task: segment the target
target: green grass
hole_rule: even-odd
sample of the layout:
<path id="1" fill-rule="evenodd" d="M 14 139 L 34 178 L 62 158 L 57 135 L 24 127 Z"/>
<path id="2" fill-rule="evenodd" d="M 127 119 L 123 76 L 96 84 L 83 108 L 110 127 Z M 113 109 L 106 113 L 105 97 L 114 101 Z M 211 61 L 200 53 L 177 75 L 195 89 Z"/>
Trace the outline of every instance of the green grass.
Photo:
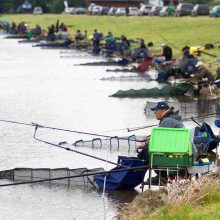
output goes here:
<path id="1" fill-rule="evenodd" d="M 5 14 L 1 17 L 17 23 L 23 21 L 27 23 L 29 27 L 34 27 L 34 25 L 38 23 L 45 29 L 51 24 L 56 22 L 57 19 L 69 26 L 69 31 L 72 36 L 74 35 L 77 29 L 88 30 L 88 35 L 92 35 L 94 29 L 96 28 L 105 34 L 109 31 L 112 31 L 113 35 L 118 37 L 124 33 L 129 39 L 144 38 L 146 42 L 153 42 L 157 49 L 161 43 L 166 42 L 172 46 L 175 56 L 180 56 L 182 47 L 186 45 L 191 46 L 196 46 L 198 45 L 203 46 L 207 43 L 220 44 L 220 18 L 198 17 L 150 17 L 145 16 L 141 17 L 122 17 L 100 16 L 79 15 L 57 14 L 31 15 L 11 14 Z M 217 56 L 220 54 L 220 49 L 218 48 L 208 52 Z M 211 61 L 215 59 L 207 55 L 202 56 L 203 61 Z"/>
<path id="2" fill-rule="evenodd" d="M 206 194 L 207 192 L 207 195 L 201 199 L 197 205 L 184 205 L 180 206 L 176 205 L 167 205 L 159 209 L 156 213 L 151 216 L 142 217 L 136 219 L 141 220 L 147 219 L 150 220 L 187 220 L 215 220 L 220 219 L 220 188 L 216 188 L 218 189 L 214 189 L 204 192 Z"/>
<path id="3" fill-rule="evenodd" d="M 220 32 L 220 19 L 216 18 L 202 17 L 171 17 L 167 18 L 155 17 L 122 17 L 100 16 L 76 15 L 71 15 L 59 14 L 55 15 L 51 14 L 37 15 L 23 15 L 17 14 L 13 15 L 3 15 L 2 18 L 7 18 L 11 21 L 19 22 L 24 21 L 32 27 L 38 22 L 43 28 L 47 28 L 51 23 L 55 23 L 57 19 L 71 27 L 69 32 L 74 33 L 78 29 L 82 30 L 87 29 L 91 35 L 95 27 L 106 34 L 110 29 L 116 37 L 122 34 L 126 34 L 130 38 L 134 38 L 143 37 L 147 42 L 151 41 L 157 44 L 167 41 L 176 47 L 181 48 L 185 45 L 195 46 L 196 45 L 203 45 L 208 42 L 213 43 L 220 42 L 219 38 Z"/>

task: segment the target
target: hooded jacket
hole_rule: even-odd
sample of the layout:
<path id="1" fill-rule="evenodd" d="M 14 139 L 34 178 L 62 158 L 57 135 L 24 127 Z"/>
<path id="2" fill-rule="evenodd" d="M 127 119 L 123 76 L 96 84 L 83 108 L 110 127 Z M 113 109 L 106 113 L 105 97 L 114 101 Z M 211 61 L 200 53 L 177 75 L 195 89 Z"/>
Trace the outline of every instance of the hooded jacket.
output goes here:
<path id="1" fill-rule="evenodd" d="M 171 108 L 167 110 L 162 117 L 159 124 L 159 127 L 174 128 L 183 128 L 184 126 L 184 125 L 181 121 L 181 116 L 179 115 L 179 111 L 175 111 L 175 113 L 173 108 Z"/>

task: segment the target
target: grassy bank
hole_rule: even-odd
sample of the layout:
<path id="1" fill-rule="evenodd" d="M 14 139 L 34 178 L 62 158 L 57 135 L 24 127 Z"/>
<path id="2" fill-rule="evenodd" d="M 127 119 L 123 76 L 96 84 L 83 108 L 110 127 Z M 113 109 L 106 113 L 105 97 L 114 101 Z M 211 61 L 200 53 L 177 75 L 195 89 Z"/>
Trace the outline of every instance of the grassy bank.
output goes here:
<path id="1" fill-rule="evenodd" d="M 73 34 L 78 29 L 84 30 L 87 29 L 90 35 L 96 27 L 104 33 L 107 33 L 110 29 L 116 37 L 124 34 L 134 39 L 140 37 L 144 38 L 147 42 L 151 41 L 158 45 L 163 42 L 171 43 L 176 49 L 181 49 L 185 45 L 195 46 L 196 45 L 203 45 L 207 43 L 220 43 L 219 37 L 220 33 L 220 19 L 205 17 L 179 17 L 181 18 L 173 17 L 166 18 L 156 17 L 122 17 L 100 16 L 76 15 L 54 14 L 34 15 L 26 15 L 15 14 L 11 15 L 3 15 L 2 18 L 6 18 L 17 23 L 23 21 L 24 21 L 31 27 L 38 23 L 44 28 L 47 28 L 51 23 L 55 23 L 57 19 L 69 26 L 70 33 Z"/>
<path id="2" fill-rule="evenodd" d="M 127 36 L 130 39 L 134 39 L 141 38 L 145 39 L 145 42 L 153 42 L 155 46 L 151 49 L 158 51 L 160 44 L 164 42 L 168 44 L 173 48 L 174 57 L 181 57 L 182 53 L 181 50 L 184 45 L 193 46 L 203 46 L 208 43 L 212 43 L 216 46 L 214 50 L 206 51 L 218 57 L 220 53 L 220 48 L 217 47 L 220 45 L 219 35 L 220 37 L 220 19 L 216 18 L 202 17 L 149 17 L 145 16 L 141 17 L 123 17 L 101 16 L 78 15 L 58 14 L 45 14 L 41 15 L 23 14 L 7 14 L 1 16 L 1 20 L 5 18 L 17 23 L 23 21 L 27 23 L 30 28 L 35 26 L 35 24 L 40 24 L 44 30 L 53 23 L 55 24 L 57 20 L 64 23 L 68 26 L 68 30 L 72 37 L 75 34 L 77 29 L 81 29 L 81 31 L 88 30 L 88 35 L 91 36 L 95 28 L 107 35 L 107 31 L 112 31 L 113 35 L 117 37 L 123 34 Z M 218 63 L 214 57 L 203 54 L 199 59 L 204 62 L 211 71 L 215 73 Z"/>
<path id="3" fill-rule="evenodd" d="M 166 190 L 157 191 L 155 192 L 147 191 L 135 198 L 134 201 L 123 208 L 119 216 L 119 220 L 146 220 L 144 219 L 153 220 L 186 220 L 184 219 L 193 220 L 213 220 L 220 219 L 220 177 L 218 173 L 217 175 L 201 177 L 199 180 L 182 185 L 175 184 Z"/>

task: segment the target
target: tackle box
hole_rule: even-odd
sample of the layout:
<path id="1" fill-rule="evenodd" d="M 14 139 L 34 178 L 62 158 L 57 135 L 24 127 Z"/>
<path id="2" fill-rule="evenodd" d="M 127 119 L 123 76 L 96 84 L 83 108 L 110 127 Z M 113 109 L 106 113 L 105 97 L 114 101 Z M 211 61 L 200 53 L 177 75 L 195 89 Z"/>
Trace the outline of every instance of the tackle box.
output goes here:
<path id="1" fill-rule="evenodd" d="M 149 155 L 150 165 L 158 167 L 183 167 L 192 166 L 193 162 L 192 145 L 191 137 L 191 133 L 190 129 L 182 128 L 153 128 L 151 131 L 151 135 L 149 145 Z"/>

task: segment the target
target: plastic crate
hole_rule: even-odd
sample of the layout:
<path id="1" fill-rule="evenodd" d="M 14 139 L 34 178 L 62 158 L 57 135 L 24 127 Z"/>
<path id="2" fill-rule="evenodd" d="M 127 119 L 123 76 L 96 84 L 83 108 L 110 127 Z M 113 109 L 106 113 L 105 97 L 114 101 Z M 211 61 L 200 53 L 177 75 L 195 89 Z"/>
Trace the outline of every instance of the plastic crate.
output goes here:
<path id="1" fill-rule="evenodd" d="M 153 128 L 151 132 L 151 136 L 149 146 L 149 150 L 150 162 L 152 166 L 174 167 L 181 166 L 191 166 L 193 163 L 192 147 L 191 138 L 191 133 L 190 129 L 181 128 Z"/>
<path id="2" fill-rule="evenodd" d="M 182 154 L 164 153 L 150 153 L 150 160 L 153 167 L 185 167 L 192 166 L 193 162 L 193 155 L 186 154 Z"/>

